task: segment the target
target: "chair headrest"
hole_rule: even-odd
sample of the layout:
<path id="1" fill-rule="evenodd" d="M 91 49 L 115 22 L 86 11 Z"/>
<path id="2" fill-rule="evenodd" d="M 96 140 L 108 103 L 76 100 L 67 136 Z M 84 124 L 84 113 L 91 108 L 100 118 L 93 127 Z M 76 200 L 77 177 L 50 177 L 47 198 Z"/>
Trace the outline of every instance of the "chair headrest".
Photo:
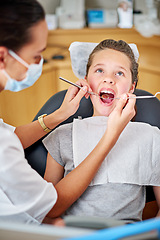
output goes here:
<path id="1" fill-rule="evenodd" d="M 98 43 L 86 42 L 72 42 L 69 48 L 71 60 L 72 65 L 72 69 L 76 77 L 80 79 L 80 78 L 84 78 L 86 74 L 86 68 L 88 60 L 90 53 L 91 53 Z M 131 48 L 134 54 L 136 62 L 137 60 L 138 62 L 139 54 L 136 44 L 128 44 Z"/>

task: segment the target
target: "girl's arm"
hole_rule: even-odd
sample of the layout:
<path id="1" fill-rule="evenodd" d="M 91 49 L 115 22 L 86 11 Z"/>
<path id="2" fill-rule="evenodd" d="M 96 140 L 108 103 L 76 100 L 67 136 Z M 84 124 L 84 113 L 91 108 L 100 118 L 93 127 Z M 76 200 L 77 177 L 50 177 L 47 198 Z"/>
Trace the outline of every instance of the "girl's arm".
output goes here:
<path id="1" fill-rule="evenodd" d="M 64 167 L 62 166 L 54 160 L 50 154 L 51 153 L 48 153 L 47 158 L 46 168 L 45 172 L 44 177 L 45 180 L 52 183 L 54 185 L 55 185 L 63 178 L 64 174 Z"/>
<path id="2" fill-rule="evenodd" d="M 160 217 L 160 186 L 154 186 L 153 188 L 157 203 L 159 209 L 157 214 L 156 217 Z"/>
<path id="3" fill-rule="evenodd" d="M 77 81 L 77 85 L 78 84 L 85 87 L 79 90 L 78 88 L 71 86 L 68 90 L 65 97 L 63 102 L 60 108 L 43 119 L 45 124 L 49 129 L 53 129 L 59 124 L 63 121 L 65 120 L 76 112 L 79 106 L 80 101 L 84 95 L 88 98 L 88 94 L 86 92 L 87 90 L 91 91 L 90 87 L 86 81 L 81 79 L 82 80 Z M 34 143 L 47 134 L 43 129 L 39 123 L 37 119 L 36 121 L 30 123 L 22 126 L 20 126 L 15 129 L 15 132 L 19 138 L 22 144 L 24 149 L 28 147 Z"/>
<path id="4" fill-rule="evenodd" d="M 55 186 L 58 194 L 58 198 L 56 203 L 48 214 L 47 217 L 55 218 L 61 216 L 65 211 L 68 208 L 81 196 L 88 186 L 94 177 L 102 163 L 105 158 L 115 144 L 119 137 L 121 133 L 127 124 L 133 117 L 135 114 L 134 105 L 135 107 L 135 99 L 131 99 L 127 100 L 127 96 L 125 94 L 118 102 L 118 104 L 110 115 L 108 121 L 108 126 L 106 131 L 103 136 L 99 142 L 93 150 L 78 167 L 73 170 L 66 176 L 58 182 Z M 53 175 L 56 174 L 56 163 L 53 168 L 54 170 Z M 59 177 L 61 177 L 59 174 L 56 178 L 56 182 Z M 62 172 L 60 169 L 58 171 Z M 51 160 L 54 162 L 54 159 Z M 51 180 L 51 175 L 50 178 Z"/>

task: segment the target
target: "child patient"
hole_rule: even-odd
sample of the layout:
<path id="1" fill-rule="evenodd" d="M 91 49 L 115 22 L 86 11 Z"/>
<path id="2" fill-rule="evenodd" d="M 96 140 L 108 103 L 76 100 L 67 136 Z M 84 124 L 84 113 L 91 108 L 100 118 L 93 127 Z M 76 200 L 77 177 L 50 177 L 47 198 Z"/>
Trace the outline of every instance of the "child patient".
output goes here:
<path id="1" fill-rule="evenodd" d="M 104 156 L 104 160 L 96 175 L 84 193 L 66 210 L 65 214 L 69 215 L 90 216 L 95 216 L 132 221 L 138 221 L 142 219 L 142 213 L 145 203 L 145 186 L 149 185 L 153 186 L 158 206 L 160 203 L 160 130 L 145 123 L 130 122 L 121 134 L 117 142 L 107 156 Z M 108 117 L 116 106 L 118 99 L 122 94 L 126 93 L 131 98 L 138 81 L 138 66 L 133 53 L 129 45 L 122 40 L 118 41 L 108 39 L 99 43 L 92 52 L 89 57 L 87 67 L 86 78 L 93 92 L 97 93 L 100 96 L 90 95 L 93 106 L 93 116 L 85 119 L 74 119 L 73 123 L 62 125 L 45 138 L 43 142 L 48 151 L 47 163 L 45 175 L 45 179 L 51 182 L 55 185 L 65 176 L 81 163 L 96 146 L 102 137 L 107 128 Z M 117 131 L 113 127 L 112 132 Z M 81 174 L 78 178 L 84 178 Z"/>

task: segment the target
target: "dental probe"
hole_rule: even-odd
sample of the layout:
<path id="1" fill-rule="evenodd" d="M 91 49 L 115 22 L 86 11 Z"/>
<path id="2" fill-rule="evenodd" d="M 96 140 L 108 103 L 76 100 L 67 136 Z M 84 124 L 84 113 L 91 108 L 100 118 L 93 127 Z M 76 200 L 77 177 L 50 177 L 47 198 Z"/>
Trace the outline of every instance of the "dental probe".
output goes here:
<path id="1" fill-rule="evenodd" d="M 140 99 L 155 98 L 159 93 L 160 95 L 160 92 L 158 92 L 154 95 L 142 96 L 128 97 L 128 99 L 135 99 L 133 98 Z M 70 84 L 79 88 L 80 89 L 83 87 L 79 85 L 68 80 L 63 78 L 64 77 L 60 77 L 58 78 Z M 102 99 L 107 99 L 103 97 L 98 95 L 99 94 L 92 92 L 88 91 L 86 92 L 92 95 L 94 95 L 101 98 Z M 114 99 L 121 99 L 117 97 L 118 98 L 111 98 Z"/>
<path id="2" fill-rule="evenodd" d="M 154 98 L 159 94 L 160 94 L 160 92 L 158 92 L 154 95 L 150 95 L 138 96 L 132 97 L 128 97 L 128 99 L 141 99 Z M 121 99 L 119 98 L 113 98 L 116 99 Z"/>
<path id="3" fill-rule="evenodd" d="M 70 84 L 79 88 L 80 89 L 83 87 L 79 85 L 68 80 L 61 77 L 58 78 Z M 99 95 L 93 92 L 88 91 L 86 92 L 92 95 L 95 95 L 99 97 L 101 97 Z"/>

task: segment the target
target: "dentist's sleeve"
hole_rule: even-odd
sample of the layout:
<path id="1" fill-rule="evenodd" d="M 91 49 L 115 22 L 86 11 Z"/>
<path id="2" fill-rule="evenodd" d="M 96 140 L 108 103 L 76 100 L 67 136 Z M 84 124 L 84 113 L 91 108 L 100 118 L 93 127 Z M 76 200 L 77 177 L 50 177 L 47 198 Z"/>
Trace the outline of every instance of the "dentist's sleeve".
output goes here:
<path id="1" fill-rule="evenodd" d="M 57 199 L 57 195 L 56 191 L 54 187 L 51 183 L 46 182 L 36 171 L 31 168 L 24 156 L 23 148 L 18 138 L 15 134 L 8 130 L 3 127 L 0 127 L 0 186 L 0 220 L 6 219 L 11 220 L 20 221 L 28 223 L 34 222 L 35 223 L 40 224 L 43 220 L 46 215 L 51 209 L 55 203 Z"/>
<path id="2" fill-rule="evenodd" d="M 0 127 L 2 127 L 9 130 L 13 132 L 15 131 L 16 127 L 15 127 L 4 122 L 2 118 L 0 118 Z"/>

